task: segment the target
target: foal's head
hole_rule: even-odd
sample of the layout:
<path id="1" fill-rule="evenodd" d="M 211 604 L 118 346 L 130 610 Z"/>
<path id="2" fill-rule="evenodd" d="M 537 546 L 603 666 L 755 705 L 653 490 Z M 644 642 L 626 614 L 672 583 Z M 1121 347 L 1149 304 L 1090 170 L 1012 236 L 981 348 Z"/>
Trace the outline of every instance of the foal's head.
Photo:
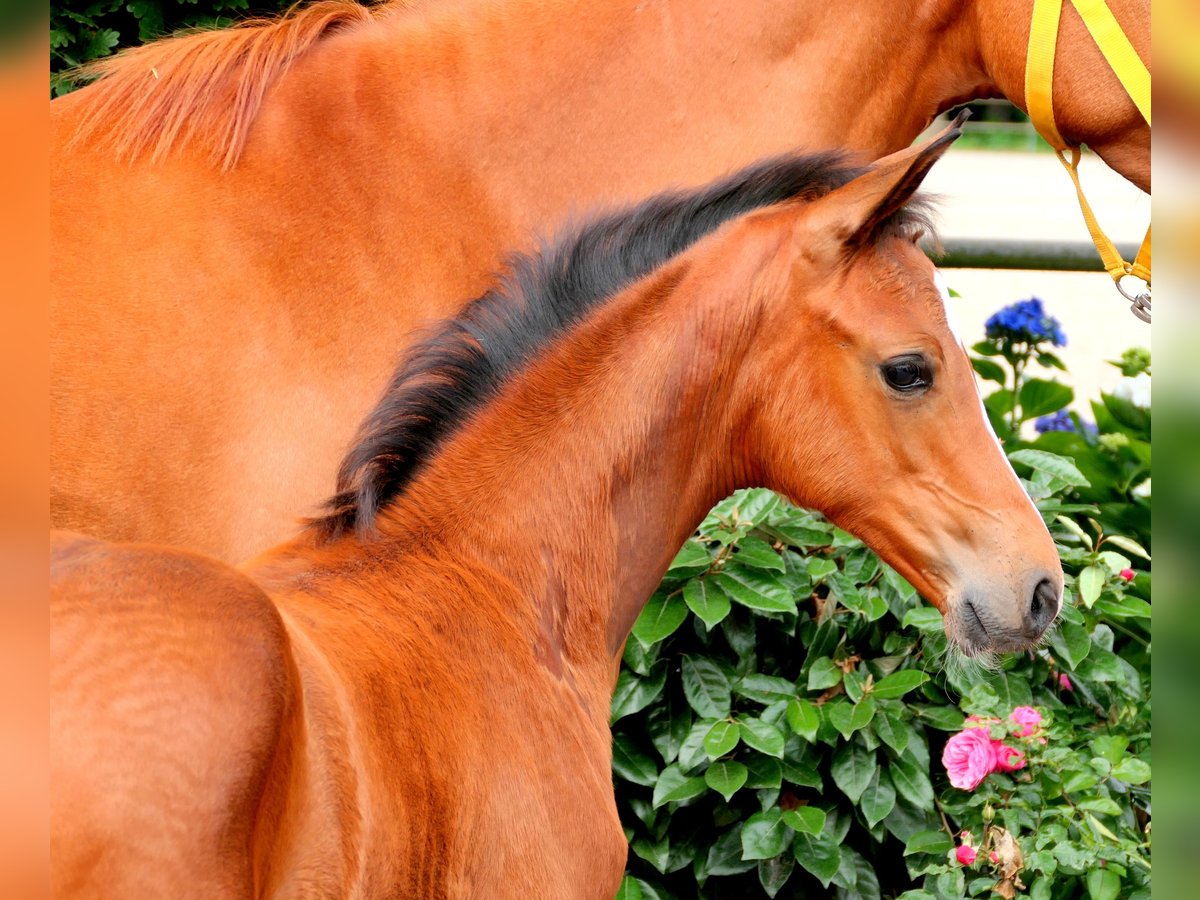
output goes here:
<path id="1" fill-rule="evenodd" d="M 915 241 L 922 229 L 920 205 L 904 207 L 924 175 L 958 133 L 952 129 L 927 144 L 887 157 L 865 174 L 816 201 L 785 213 L 794 219 L 782 298 L 766 302 L 762 333 L 773 336 L 751 362 L 745 383 L 755 391 L 747 443 L 751 470 L 757 465 L 763 480 L 860 536 L 943 612 L 949 637 L 968 654 L 1025 648 L 1039 639 L 1060 610 L 1063 578 L 1056 549 L 1041 518 L 1015 476 L 987 421 L 966 352 L 947 325 L 943 282 Z"/>

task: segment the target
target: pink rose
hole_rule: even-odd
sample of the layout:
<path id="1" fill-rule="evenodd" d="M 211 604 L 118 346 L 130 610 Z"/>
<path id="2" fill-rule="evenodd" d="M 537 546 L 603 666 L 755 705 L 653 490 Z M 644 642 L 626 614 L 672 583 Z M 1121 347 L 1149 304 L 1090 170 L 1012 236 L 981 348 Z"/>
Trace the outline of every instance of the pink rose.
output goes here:
<path id="1" fill-rule="evenodd" d="M 1119 573 L 1119 577 L 1128 583 L 1133 580 L 1135 576 L 1134 571 L 1130 568 L 1124 568 Z"/>
<path id="2" fill-rule="evenodd" d="M 996 757 L 991 741 L 986 730 L 974 726 L 952 736 L 947 742 L 943 750 L 942 761 L 948 773 L 950 782 L 955 787 L 966 790 L 974 790 L 994 769 Z"/>
<path id="3" fill-rule="evenodd" d="M 1038 729 L 1042 721 L 1042 716 L 1036 709 L 1026 706 L 1022 706 L 1014 709 L 1009 718 L 1018 726 L 1016 734 L 1023 737 L 1033 735 Z"/>
<path id="4" fill-rule="evenodd" d="M 1070 691 L 1074 690 L 1073 686 L 1069 677 L 1066 673 L 1061 673 L 1059 676 L 1059 685 L 1062 690 Z"/>
<path id="5" fill-rule="evenodd" d="M 1002 772 L 1013 772 L 1025 767 L 1025 755 L 1022 751 L 1008 746 L 996 741 L 993 745 L 995 770 Z"/>
<path id="6" fill-rule="evenodd" d="M 956 859 L 961 865 L 968 866 L 973 865 L 977 857 L 977 852 L 974 848 L 967 845 L 961 845 L 956 848 Z"/>

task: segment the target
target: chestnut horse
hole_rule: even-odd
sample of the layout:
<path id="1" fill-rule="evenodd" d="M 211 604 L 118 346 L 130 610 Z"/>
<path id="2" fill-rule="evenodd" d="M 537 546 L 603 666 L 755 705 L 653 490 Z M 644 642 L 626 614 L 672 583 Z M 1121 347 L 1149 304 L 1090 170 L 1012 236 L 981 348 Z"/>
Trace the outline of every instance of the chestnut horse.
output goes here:
<path id="1" fill-rule="evenodd" d="M 970 653 L 1029 646 L 1059 611 L 1063 581 L 1054 543 L 988 429 L 967 355 L 949 331 L 933 267 L 914 241 L 923 216 L 905 202 L 957 130 L 923 145 L 894 154 L 868 170 L 849 168 L 831 156 L 783 157 L 701 190 L 664 195 L 570 231 L 414 348 L 364 425 L 342 471 L 343 489 L 300 536 L 238 570 L 187 550 L 59 535 L 52 544 L 52 879 L 57 895 L 135 897 L 612 897 L 627 851 L 612 795 L 608 714 L 616 668 L 633 622 L 674 555 L 713 503 L 739 486 L 769 485 L 859 534 L 943 611 L 950 639 Z"/>
<path id="2" fill-rule="evenodd" d="M 332 473 L 415 329 L 456 313 L 458 300 L 484 292 L 506 249 L 530 249 L 533 228 L 556 228 L 570 211 L 635 201 L 673 186 L 696 186 L 761 158 L 806 148 L 847 147 L 870 159 L 907 147 L 939 112 L 970 98 L 1004 96 L 1022 106 L 1031 0 L 761 0 L 731 3 L 726 0 L 443 0 L 364 7 L 347 0 L 324 0 L 283 19 L 156 42 L 101 64 L 99 82 L 52 103 L 52 215 L 56 260 L 51 293 L 51 522 L 112 539 L 176 542 L 237 562 L 286 538 L 332 489 Z M 1068 3 L 1062 17 L 1054 103 L 1059 128 L 1070 141 L 1085 141 L 1129 180 L 1150 189 L 1150 132 Z M 1144 0 L 1111 0 L 1140 54 L 1149 54 L 1149 4 Z"/>

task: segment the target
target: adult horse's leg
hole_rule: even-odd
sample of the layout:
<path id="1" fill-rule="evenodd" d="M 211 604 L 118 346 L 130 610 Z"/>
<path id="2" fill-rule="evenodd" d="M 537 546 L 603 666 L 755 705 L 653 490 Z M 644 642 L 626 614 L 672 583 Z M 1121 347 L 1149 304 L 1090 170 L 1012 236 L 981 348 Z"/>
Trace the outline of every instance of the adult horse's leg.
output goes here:
<path id="1" fill-rule="evenodd" d="M 249 897 L 255 886 L 254 834 L 261 800 L 293 689 L 288 640 L 281 620 L 266 595 L 243 576 L 224 565 L 192 554 L 142 546 L 118 546 L 65 534 L 51 539 L 51 888 L 57 897 Z"/>

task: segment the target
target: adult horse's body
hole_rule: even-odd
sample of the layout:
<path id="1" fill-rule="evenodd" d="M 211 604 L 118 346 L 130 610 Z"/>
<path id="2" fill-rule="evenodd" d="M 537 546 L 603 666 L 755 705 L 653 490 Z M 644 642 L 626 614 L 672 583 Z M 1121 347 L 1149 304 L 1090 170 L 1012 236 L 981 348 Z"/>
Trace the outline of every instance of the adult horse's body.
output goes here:
<path id="1" fill-rule="evenodd" d="M 51 507 L 53 524 L 114 539 L 172 541 L 238 561 L 287 536 L 330 490 L 332 472 L 414 328 L 454 313 L 460 298 L 479 294 L 507 248 L 528 246 L 531 233 L 602 201 L 631 201 L 673 185 L 696 185 L 754 160 L 798 148 L 850 147 L 871 158 L 906 147 L 939 111 L 971 97 L 1006 96 L 1021 104 L 1030 0 L 862 0 L 834 5 L 812 0 L 722 1 L 437 0 L 409 10 L 397 5 L 372 13 L 352 3 L 325 2 L 277 24 L 159 42 L 114 61 L 106 78 L 54 103 Z M 1061 28 L 1054 109 L 1065 137 L 1088 143 L 1129 180 L 1150 188 L 1149 132 L 1068 5 Z M 1143 56 L 1149 53 L 1149 9 L 1144 0 L 1113 0 L 1118 16 Z"/>
<path id="2" fill-rule="evenodd" d="M 1062 576 L 1053 542 L 988 430 L 966 355 L 947 329 L 932 266 L 914 244 L 915 215 L 902 205 L 949 140 L 946 136 L 861 173 L 821 157 L 780 160 L 691 195 L 668 196 L 595 223 L 517 269 L 503 290 L 483 298 L 413 351 L 361 433 L 325 519 L 240 571 L 190 552 L 61 536 L 52 545 L 52 856 L 57 894 L 133 897 L 612 897 L 626 852 L 611 793 L 608 713 L 615 669 L 633 621 L 679 546 L 715 501 L 737 486 L 767 484 L 853 528 L 944 611 L 949 636 L 970 652 L 1023 647 L 1039 637 L 1061 604 Z"/>

